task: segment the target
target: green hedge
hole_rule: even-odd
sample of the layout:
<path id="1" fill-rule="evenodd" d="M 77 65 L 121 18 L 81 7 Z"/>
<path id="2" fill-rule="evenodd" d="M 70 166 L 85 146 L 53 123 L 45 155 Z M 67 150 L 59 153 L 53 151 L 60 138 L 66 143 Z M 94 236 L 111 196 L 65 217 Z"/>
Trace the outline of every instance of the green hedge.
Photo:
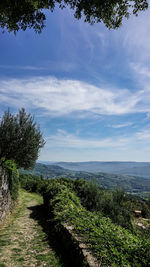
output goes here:
<path id="1" fill-rule="evenodd" d="M 46 191 L 43 196 L 45 205 L 49 208 L 49 212 L 53 214 L 54 219 L 57 223 L 57 226 L 61 225 L 64 222 L 73 225 L 75 232 L 79 234 L 88 245 L 91 250 L 101 264 L 101 266 L 150 266 L 150 240 L 145 240 L 131 233 L 125 229 L 112 223 L 111 219 L 104 217 L 99 211 L 98 213 L 87 211 L 81 204 L 80 200 L 72 189 L 71 185 L 68 186 L 66 182 L 58 180 L 51 180 L 48 186 Z"/>
<path id="2" fill-rule="evenodd" d="M 48 182 L 48 181 L 41 177 L 35 175 L 29 174 L 20 174 L 19 177 L 20 184 L 21 188 L 22 188 L 30 192 L 34 192 L 37 193 L 42 194 L 46 187 L 46 185 Z"/>
<path id="3" fill-rule="evenodd" d="M 0 167 L 1 165 L 2 169 L 5 169 L 8 174 L 8 178 L 9 188 L 12 198 L 12 199 L 16 200 L 18 196 L 19 184 L 19 173 L 16 167 L 16 166 L 15 162 L 11 160 L 7 160 L 7 162 L 3 157 L 0 161 Z"/>

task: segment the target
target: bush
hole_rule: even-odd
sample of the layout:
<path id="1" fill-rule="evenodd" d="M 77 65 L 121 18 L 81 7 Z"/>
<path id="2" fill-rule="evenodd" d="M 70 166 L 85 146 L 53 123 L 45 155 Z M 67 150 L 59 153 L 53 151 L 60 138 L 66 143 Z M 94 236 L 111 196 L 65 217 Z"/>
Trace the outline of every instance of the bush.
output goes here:
<path id="1" fill-rule="evenodd" d="M 95 181 L 89 181 L 89 182 L 83 179 L 79 180 L 74 181 L 74 186 L 73 188 L 80 199 L 83 206 L 90 211 L 100 211 L 106 216 L 110 217 L 113 222 L 126 228 L 131 230 L 132 231 L 134 230 L 132 214 L 129 204 L 132 201 L 129 201 L 129 196 L 121 189 L 109 190 L 105 190 L 101 188 L 97 185 Z"/>
<path id="2" fill-rule="evenodd" d="M 35 175 L 29 174 L 20 174 L 19 177 L 21 188 L 22 188 L 30 192 L 33 192 L 43 194 L 44 189 L 45 190 L 47 182 L 47 180 L 46 180 L 41 177 Z"/>
<path id="3" fill-rule="evenodd" d="M 1 165 L 3 169 L 5 169 L 8 174 L 8 178 L 9 188 L 11 195 L 14 200 L 16 200 L 18 196 L 19 184 L 19 173 L 16 167 L 16 165 L 14 161 L 10 160 L 5 161 L 5 160 L 3 157 L 0 161 L 0 165 Z"/>

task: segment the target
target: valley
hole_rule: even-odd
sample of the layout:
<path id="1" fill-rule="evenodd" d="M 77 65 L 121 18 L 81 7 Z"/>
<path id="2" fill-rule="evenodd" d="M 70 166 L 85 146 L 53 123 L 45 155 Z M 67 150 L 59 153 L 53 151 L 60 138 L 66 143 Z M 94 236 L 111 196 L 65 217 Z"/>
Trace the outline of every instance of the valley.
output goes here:
<path id="1" fill-rule="evenodd" d="M 113 173 L 113 170 L 117 170 L 119 164 L 121 168 L 131 165 L 131 163 L 108 163 L 94 162 L 90 163 L 67 163 L 63 164 L 58 163 L 58 165 L 51 164 L 47 164 L 37 163 L 36 164 L 34 169 L 25 171 L 21 168 L 20 173 L 25 174 L 31 174 L 44 177 L 45 179 L 58 178 L 64 177 L 66 178 L 79 179 L 83 178 L 89 180 L 95 180 L 100 187 L 108 189 L 116 188 L 117 187 L 122 188 L 126 191 L 133 194 L 147 195 L 150 191 L 150 179 L 143 176 L 129 175 L 125 175 Z M 94 170 L 99 170 L 99 168 L 95 169 L 95 165 L 96 166 L 103 165 L 102 169 L 107 172 L 94 172 Z M 62 165 L 69 168 L 67 169 L 61 166 Z M 85 169 L 88 171 L 81 171 L 81 169 Z M 111 169 L 107 166 L 111 164 Z M 132 164 L 132 166 L 137 164 L 136 163 Z M 141 163 L 142 165 L 147 163 Z M 89 172 L 89 169 L 93 171 Z M 109 173 L 110 170 L 112 173 Z M 106 163 L 106 167 L 104 166 Z"/>

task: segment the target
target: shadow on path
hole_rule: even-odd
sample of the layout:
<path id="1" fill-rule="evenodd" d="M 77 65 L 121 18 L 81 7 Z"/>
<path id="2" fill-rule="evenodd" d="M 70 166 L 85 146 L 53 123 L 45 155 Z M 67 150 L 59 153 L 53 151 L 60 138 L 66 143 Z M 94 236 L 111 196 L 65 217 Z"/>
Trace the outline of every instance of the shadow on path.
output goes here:
<path id="1" fill-rule="evenodd" d="M 31 218 L 37 221 L 40 226 L 41 226 L 43 231 L 46 233 L 47 237 L 47 241 L 50 247 L 51 248 L 53 249 L 59 258 L 61 263 L 61 266 L 65 267 L 69 267 L 73 266 L 68 259 L 69 259 L 68 255 L 66 255 L 66 253 L 63 249 L 58 233 L 57 234 L 54 228 L 54 223 L 48 218 L 47 213 L 45 209 L 44 205 L 40 205 L 36 206 L 28 207 L 28 209 L 32 211 L 30 215 Z"/>

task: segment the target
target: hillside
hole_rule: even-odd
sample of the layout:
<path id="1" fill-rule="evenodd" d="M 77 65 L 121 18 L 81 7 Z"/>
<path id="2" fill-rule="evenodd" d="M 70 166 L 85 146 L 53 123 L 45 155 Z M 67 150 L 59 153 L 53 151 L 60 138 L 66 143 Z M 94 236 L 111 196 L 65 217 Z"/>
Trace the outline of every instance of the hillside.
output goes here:
<path id="1" fill-rule="evenodd" d="M 124 162 L 114 161 L 110 162 L 96 161 L 91 161 L 87 162 L 54 162 L 56 163 L 47 162 L 46 164 L 50 165 L 54 164 L 61 167 L 74 171 L 82 171 L 94 173 L 99 172 L 118 174 L 128 175 L 145 177 L 146 178 L 150 178 L 150 162 Z"/>
<path id="2" fill-rule="evenodd" d="M 121 190 L 116 191 L 104 190 L 99 189 L 94 183 L 89 183 L 82 180 L 75 181 L 64 179 L 51 179 L 47 185 L 47 189 L 43 195 L 45 206 L 57 224 L 57 228 L 60 234 L 61 224 L 69 229 L 82 243 L 82 248 L 86 248 L 97 259 L 97 264 L 86 265 L 74 265 L 77 266 L 95 267 L 102 266 L 132 266 L 130 267 L 139 266 L 149 266 L 150 258 L 150 250 L 149 229 L 147 229 L 143 232 L 139 230 L 139 234 L 136 234 L 135 227 L 132 215 L 132 209 L 135 205 L 133 199 L 131 200 L 129 195 L 123 194 Z"/>
<path id="3" fill-rule="evenodd" d="M 23 173 L 27 174 L 29 173 L 40 176 L 41 175 L 45 177 L 46 178 L 59 177 L 61 174 L 61 176 L 65 175 L 65 176 L 70 174 L 70 170 L 68 170 L 56 165 L 47 165 L 39 163 L 36 163 L 34 169 L 30 170 L 25 170 L 21 169 L 20 172 Z"/>
<path id="4" fill-rule="evenodd" d="M 40 176 L 42 175 L 45 178 L 58 178 L 62 177 L 73 178 L 73 179 L 78 178 L 84 178 L 88 180 L 95 179 L 100 186 L 110 189 L 114 187 L 123 187 L 126 191 L 134 193 L 149 192 L 150 192 L 150 180 L 146 178 L 133 176 L 106 173 L 100 172 L 102 173 L 94 173 L 79 171 L 72 171 L 61 167 L 56 165 L 47 165 L 39 163 L 37 163 L 34 169 L 30 171 L 28 171 L 20 170 L 21 173 L 29 173 Z"/>
<path id="5" fill-rule="evenodd" d="M 150 179 L 150 166 L 142 166 L 138 167 L 134 167 L 121 170 L 115 173 L 119 173 L 125 175 L 133 175 L 145 177 Z"/>

